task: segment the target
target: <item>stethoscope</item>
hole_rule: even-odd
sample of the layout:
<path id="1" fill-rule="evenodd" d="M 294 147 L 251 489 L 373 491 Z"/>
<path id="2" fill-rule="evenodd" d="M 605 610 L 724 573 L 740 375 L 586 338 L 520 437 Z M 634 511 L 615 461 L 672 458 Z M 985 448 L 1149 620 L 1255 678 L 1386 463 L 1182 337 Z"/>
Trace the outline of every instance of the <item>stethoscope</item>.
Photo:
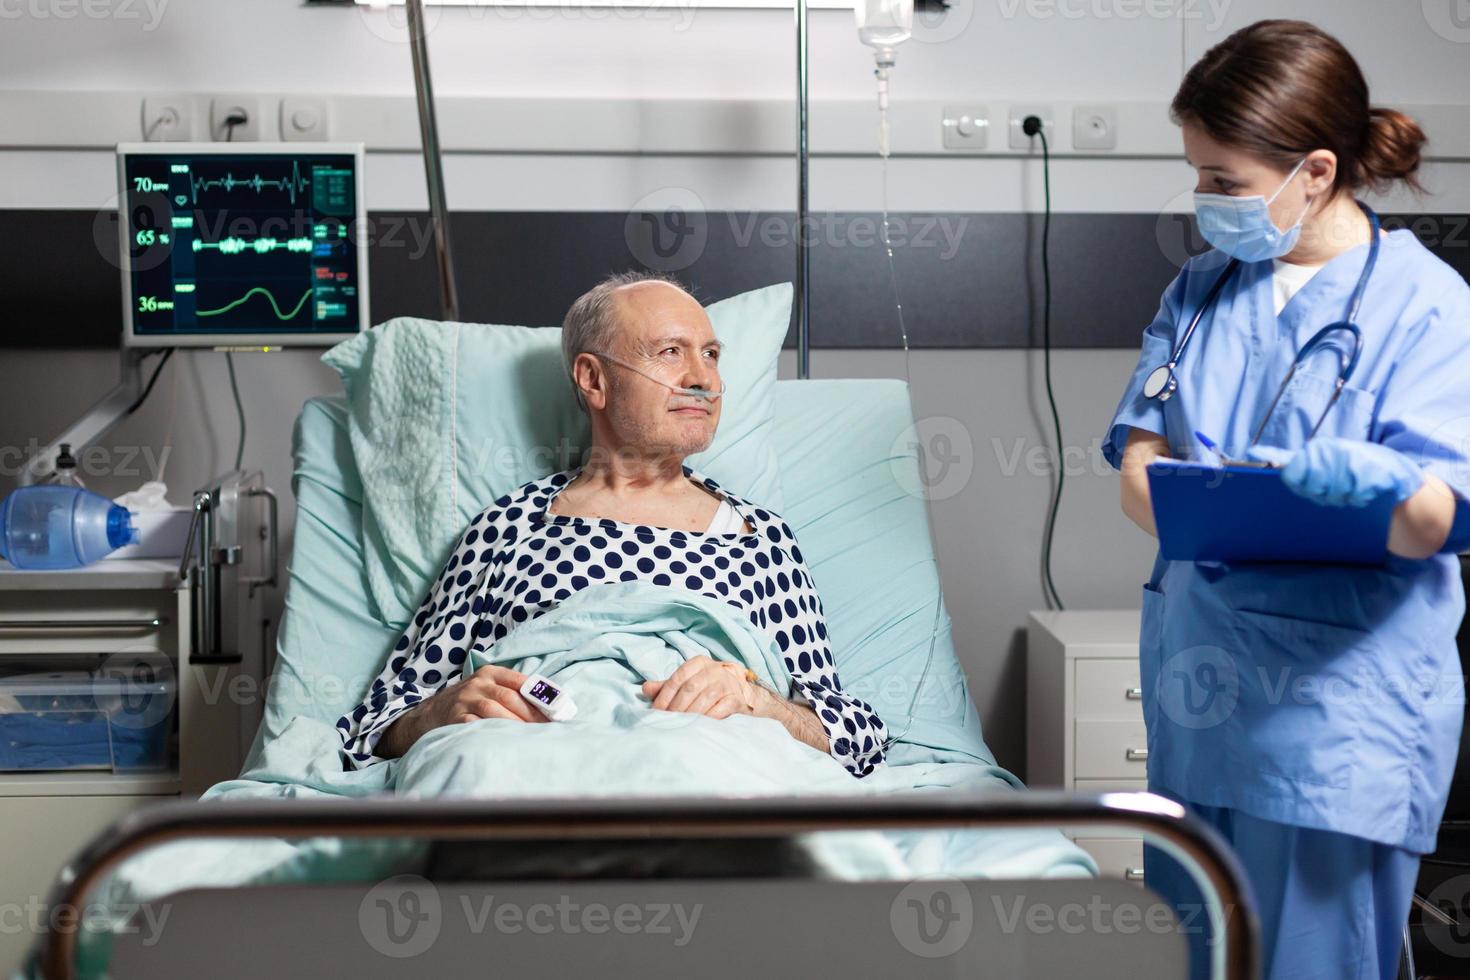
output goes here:
<path id="1" fill-rule="evenodd" d="M 1363 344 L 1361 330 L 1356 324 L 1365 292 L 1378 258 L 1380 249 L 1380 221 L 1373 209 L 1360 201 L 1358 205 L 1368 217 L 1371 227 L 1370 252 L 1348 307 L 1346 318 L 1323 327 L 1299 349 L 1288 372 L 1252 438 L 1251 446 L 1257 443 L 1285 391 L 1301 364 L 1320 348 L 1328 336 L 1343 331 L 1352 337 L 1352 354 L 1348 358 L 1336 345 L 1329 348 L 1337 355 L 1339 368 L 1334 391 L 1309 434 L 1308 439 L 1315 435 L 1351 377 L 1359 361 Z M 1178 390 L 1177 367 L 1193 335 L 1207 313 L 1213 308 L 1226 285 L 1243 263 L 1233 258 L 1212 288 L 1175 347 L 1168 362 L 1154 369 L 1145 380 L 1142 392 L 1145 398 L 1167 402 Z"/>

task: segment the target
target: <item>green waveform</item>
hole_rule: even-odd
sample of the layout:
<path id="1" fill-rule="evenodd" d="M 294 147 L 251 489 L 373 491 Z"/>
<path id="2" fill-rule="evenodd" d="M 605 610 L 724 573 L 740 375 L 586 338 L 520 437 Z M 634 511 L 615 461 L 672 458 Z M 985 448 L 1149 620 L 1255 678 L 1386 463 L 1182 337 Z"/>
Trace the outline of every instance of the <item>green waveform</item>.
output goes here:
<path id="1" fill-rule="evenodd" d="M 214 243 L 207 243 L 195 238 L 193 242 L 193 251 L 198 252 L 205 249 L 214 249 L 224 254 L 235 255 L 249 250 L 259 254 L 265 254 L 278 249 L 284 248 L 291 252 L 299 253 L 311 251 L 314 245 L 310 237 L 289 239 L 284 241 L 272 238 L 259 238 L 252 241 L 228 237 Z"/>
<path id="2" fill-rule="evenodd" d="M 291 203 L 295 204 L 297 193 L 311 184 L 310 180 L 300 175 L 299 162 L 293 162 L 291 175 L 277 180 L 272 180 L 261 177 L 258 173 L 248 178 L 236 178 L 229 172 L 222 178 L 191 178 L 191 189 L 196 201 L 199 191 L 221 188 L 228 192 L 240 187 L 247 187 L 259 193 L 266 188 L 288 192 Z"/>
<path id="3" fill-rule="evenodd" d="M 228 311 L 244 303 L 253 295 L 257 293 L 263 294 L 272 307 L 275 316 L 283 322 L 293 319 L 310 298 L 313 292 L 313 288 L 308 288 L 297 303 L 288 314 L 282 312 L 273 294 L 266 287 L 253 287 L 239 298 L 217 309 L 196 311 L 196 316 L 205 317 L 218 315 Z"/>

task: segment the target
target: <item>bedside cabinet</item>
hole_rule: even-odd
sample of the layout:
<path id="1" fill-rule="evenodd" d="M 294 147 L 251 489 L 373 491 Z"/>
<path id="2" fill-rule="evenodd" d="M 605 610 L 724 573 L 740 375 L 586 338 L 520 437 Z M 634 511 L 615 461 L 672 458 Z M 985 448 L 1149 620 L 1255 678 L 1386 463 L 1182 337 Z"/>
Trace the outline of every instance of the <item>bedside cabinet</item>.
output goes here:
<path id="1" fill-rule="evenodd" d="M 100 715 L 109 716 L 109 741 L 161 724 L 162 753 L 136 768 L 92 760 L 70 769 L 60 748 L 53 768 L 18 768 L 23 742 L 0 744 L 0 827 L 7 840 L 0 861 L 0 974 L 9 977 L 37 937 L 36 918 L 50 913 L 45 905 L 60 868 L 89 840 L 129 812 L 159 803 L 194 798 L 214 783 L 237 776 L 261 709 L 255 652 L 240 665 L 203 665 L 191 662 L 192 603 L 188 585 L 178 577 L 177 560 L 116 559 L 69 571 L 22 571 L 0 561 L 0 716 L 56 719 L 70 713 L 79 730 Z M 152 683 L 115 696 L 107 684 L 93 680 L 45 705 L 22 704 L 14 694 L 15 676 L 62 675 L 111 670 L 132 677 L 146 664 L 148 679 L 168 678 L 157 694 L 136 694 L 154 689 Z M 104 698 L 94 709 L 75 703 L 99 690 Z M 255 605 L 243 621 L 259 623 Z"/>
<path id="2" fill-rule="evenodd" d="M 1139 611 L 1032 611 L 1028 619 L 1027 671 L 1027 785 L 1033 788 L 1059 788 L 1084 793 L 1145 790 L 1147 750 L 1138 662 Z M 1143 882 L 1142 841 L 1137 838 L 1079 838 L 1075 841 L 1095 857 L 1105 875 Z"/>

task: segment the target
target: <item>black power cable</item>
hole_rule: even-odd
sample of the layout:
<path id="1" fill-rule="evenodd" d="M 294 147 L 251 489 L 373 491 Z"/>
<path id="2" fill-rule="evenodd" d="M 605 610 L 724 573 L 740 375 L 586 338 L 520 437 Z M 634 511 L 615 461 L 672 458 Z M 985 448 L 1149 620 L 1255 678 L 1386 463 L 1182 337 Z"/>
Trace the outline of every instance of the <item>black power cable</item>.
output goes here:
<path id="1" fill-rule="evenodd" d="M 174 348 L 165 348 L 162 353 L 162 357 L 155 367 L 142 393 L 127 410 L 126 414 L 132 415 L 144 403 L 153 389 L 163 368 L 174 352 Z M 146 357 L 151 355 L 142 355 Z"/>
<path id="2" fill-rule="evenodd" d="M 233 398 L 237 413 L 239 433 L 234 463 L 234 469 L 238 471 L 242 466 L 244 450 L 246 442 L 246 419 L 235 370 L 232 353 L 226 352 L 226 362 Z"/>
<path id="3" fill-rule="evenodd" d="M 240 110 L 232 110 L 225 119 L 223 125 L 226 132 L 226 141 L 233 141 L 234 131 L 236 126 L 243 125 L 248 122 L 248 115 Z"/>
<path id="4" fill-rule="evenodd" d="M 1043 339 L 1045 387 L 1054 427 L 1057 452 L 1056 483 L 1055 490 L 1049 504 L 1043 540 L 1043 568 L 1044 586 L 1050 600 L 1059 611 L 1065 608 L 1054 582 L 1052 571 L 1052 556 L 1055 527 L 1063 492 L 1065 473 L 1065 457 L 1060 418 L 1054 391 L 1051 363 L 1051 319 L 1052 297 L 1050 262 L 1050 231 L 1052 212 L 1050 177 L 1049 145 L 1043 122 L 1038 116 L 1030 115 L 1023 120 L 1022 131 L 1030 138 L 1040 138 L 1043 153 L 1044 211 L 1041 258 L 1043 277 Z"/>

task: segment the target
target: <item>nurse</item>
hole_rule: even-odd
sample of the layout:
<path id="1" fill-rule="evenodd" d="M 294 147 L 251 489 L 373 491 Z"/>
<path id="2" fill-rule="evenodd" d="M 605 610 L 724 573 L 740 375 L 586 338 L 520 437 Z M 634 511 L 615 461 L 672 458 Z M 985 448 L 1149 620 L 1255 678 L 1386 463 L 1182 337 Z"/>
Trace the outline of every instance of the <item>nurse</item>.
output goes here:
<path id="1" fill-rule="evenodd" d="M 1165 294 L 1105 442 L 1106 458 L 1122 471 L 1122 510 L 1145 531 L 1155 534 L 1145 468 L 1153 458 L 1199 456 L 1202 432 L 1229 458 L 1253 456 L 1281 463 L 1289 487 L 1323 506 L 1358 506 L 1387 495 L 1395 502 L 1386 563 L 1379 567 L 1158 562 L 1144 590 L 1140 645 L 1150 790 L 1178 800 L 1225 835 L 1246 868 L 1261 918 L 1266 976 L 1296 980 L 1395 976 L 1421 853 L 1432 852 L 1453 769 L 1464 707 L 1455 636 L 1465 607 L 1457 558 L 1444 552 L 1458 507 L 1470 493 L 1470 286 L 1404 230 L 1384 234 L 1355 192 L 1416 183 L 1424 135 L 1412 119 L 1372 106 L 1360 67 L 1339 42 L 1307 23 L 1267 20 L 1227 38 L 1189 71 L 1171 107 L 1196 174 L 1198 225 L 1215 250 L 1190 261 Z M 1174 862 L 1152 850 L 1145 859 L 1149 885 L 1177 905 L 1198 965 L 1208 941 L 1197 894 Z M 1346 385 L 1333 397 L 1354 345 L 1351 332 L 1337 329 L 1312 348 L 1282 391 L 1296 354 L 1324 327 L 1345 320 L 1360 285 L 1361 354 Z M 1195 316 L 1200 323 L 1181 354 L 1176 345 Z"/>

